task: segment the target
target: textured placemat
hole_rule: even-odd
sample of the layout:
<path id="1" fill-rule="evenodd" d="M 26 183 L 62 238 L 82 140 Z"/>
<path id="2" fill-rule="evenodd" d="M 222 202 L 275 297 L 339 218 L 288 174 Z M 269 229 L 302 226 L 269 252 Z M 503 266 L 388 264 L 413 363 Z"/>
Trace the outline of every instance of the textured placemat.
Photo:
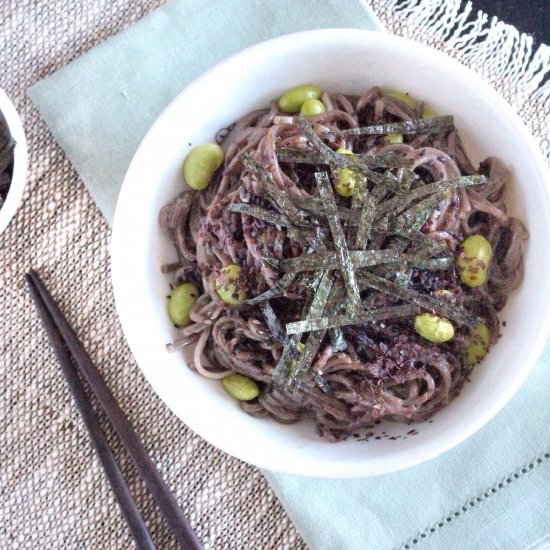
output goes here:
<path id="1" fill-rule="evenodd" d="M 109 228 L 65 156 L 25 94 L 28 87 L 163 3 L 159 0 L 117 0 L 108 2 L 57 0 L 46 3 L 32 0 L 0 2 L 0 84 L 12 98 L 22 116 L 27 135 L 30 155 L 29 178 L 24 204 L 0 241 L 0 549 L 124 549 L 134 547 L 129 534 L 42 331 L 22 281 L 24 273 L 31 265 L 38 269 L 82 339 L 118 399 L 207 548 L 304 549 L 304 545 L 259 471 L 216 450 L 188 429 L 161 403 L 142 377 L 125 342 L 115 311 L 109 272 Z M 131 466 L 127 464 L 137 496 L 160 549 L 175 548 Z"/>
<path id="2" fill-rule="evenodd" d="M 125 549 L 133 545 L 38 323 L 23 284 L 23 274 L 31 265 L 39 270 L 97 363 L 104 366 L 103 374 L 144 441 L 207 548 L 269 549 L 306 547 L 258 471 L 214 449 L 183 426 L 154 395 L 141 376 L 124 341 L 114 308 L 109 275 L 108 227 L 67 160 L 25 95 L 26 88 L 163 3 L 159 0 L 63 1 L 16 0 L 0 4 L 0 85 L 10 94 L 22 115 L 28 137 L 30 153 L 30 174 L 24 204 L 7 231 L 0 238 L 0 455 L 0 548 Z M 528 39 L 459 8 L 459 1 L 424 1 L 420 10 L 416 1 L 374 0 L 373 5 L 388 29 L 439 48 L 481 73 L 517 109 L 541 143 L 546 156 L 550 154 L 548 121 L 550 86 L 539 88 L 548 52 L 533 52 Z M 135 490 L 161 549 L 174 547 L 155 513 L 154 506 L 134 476 Z"/>

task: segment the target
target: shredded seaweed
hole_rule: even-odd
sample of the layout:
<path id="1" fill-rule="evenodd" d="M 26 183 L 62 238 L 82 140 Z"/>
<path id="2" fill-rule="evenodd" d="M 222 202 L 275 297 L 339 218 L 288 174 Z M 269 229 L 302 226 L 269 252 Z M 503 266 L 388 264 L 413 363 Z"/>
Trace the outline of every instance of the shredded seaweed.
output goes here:
<path id="1" fill-rule="evenodd" d="M 287 193 L 276 185 L 271 174 L 264 168 L 255 162 L 249 154 L 241 154 L 240 158 L 244 165 L 260 179 L 264 190 L 274 207 L 290 220 L 293 224 L 299 226 L 305 224 L 304 216 L 293 203 Z"/>
<path id="2" fill-rule="evenodd" d="M 377 201 L 375 196 L 366 192 L 363 196 L 363 201 L 355 238 L 355 248 L 359 250 L 366 248 L 370 236 L 376 210 Z"/>
<path id="3" fill-rule="evenodd" d="M 371 167 L 396 168 L 400 168 L 404 167 L 409 168 L 413 166 L 414 160 L 410 158 L 401 156 L 394 153 L 386 155 L 362 154 L 356 154 L 355 158 L 358 162 L 363 163 Z M 295 148 L 281 148 L 277 150 L 277 156 L 280 161 L 294 163 L 313 164 L 318 165 L 329 164 L 325 156 L 319 152 Z"/>
<path id="4" fill-rule="evenodd" d="M 292 361 L 298 354 L 296 346 L 301 339 L 302 334 L 296 334 L 285 347 L 282 355 L 273 372 L 272 377 L 274 384 L 283 389 L 290 389 L 293 379 L 295 383 L 298 377 L 297 370 L 303 374 L 310 364 L 305 365 L 303 355 L 307 348 L 307 341 L 305 347 L 302 351 L 298 360 L 292 365 Z M 310 316 L 315 317 L 321 315 L 327 303 L 334 281 L 333 275 L 328 271 L 320 272 L 321 276 L 318 284 L 312 299 L 310 303 L 306 303 L 302 310 L 302 317 L 306 318 Z M 313 339 L 310 345 L 310 348 L 313 344 Z"/>
<path id="5" fill-rule="evenodd" d="M 341 225 L 335 200 L 329 178 L 326 172 L 314 174 L 316 181 L 329 223 L 340 267 L 347 290 L 350 310 L 354 312 L 359 312 L 362 308 L 361 301 L 352 263 L 343 230 Z"/>
<path id="6" fill-rule="evenodd" d="M 335 269 L 340 265 L 337 251 L 326 251 L 313 254 L 303 255 L 295 258 L 279 260 L 274 266 L 287 273 L 295 273 L 305 271 Z M 355 251 L 349 251 L 352 265 L 355 269 L 363 267 L 371 266 L 398 261 L 402 257 L 398 251 L 390 250 L 357 250 Z"/>
<path id="7" fill-rule="evenodd" d="M 411 289 L 404 287 L 373 274 L 362 271 L 358 276 L 359 284 L 362 289 L 372 288 L 396 298 L 398 298 L 424 309 L 436 313 L 453 320 L 460 324 L 473 328 L 480 319 L 466 310 L 454 305 L 425 294 L 421 294 Z M 286 326 L 287 334 L 291 334 L 288 329 L 288 323 Z"/>
<path id="8" fill-rule="evenodd" d="M 401 232 L 419 231 L 422 227 L 428 218 L 434 211 L 435 207 L 444 200 L 449 197 L 449 191 L 445 190 L 431 195 L 420 201 L 413 206 L 403 212 L 396 218 L 391 225 L 392 229 Z"/>
<path id="9" fill-rule="evenodd" d="M 403 304 L 405 305 L 394 306 L 368 311 L 355 315 L 335 315 L 328 317 L 314 318 L 310 318 L 295 322 L 287 323 L 286 328 L 287 334 L 301 333 L 311 331 L 322 331 L 333 328 L 352 325 L 356 325 L 369 322 L 386 320 L 410 316 L 420 312 L 422 308 L 413 304 Z"/>
<path id="10" fill-rule="evenodd" d="M 245 203 L 233 203 L 227 209 L 232 212 L 245 214 L 278 226 L 285 227 L 292 227 L 293 225 L 291 221 L 284 215 L 272 212 L 257 206 L 253 206 Z"/>
<path id="11" fill-rule="evenodd" d="M 260 294 L 254 297 L 242 301 L 243 304 L 250 305 L 257 304 L 266 300 L 278 297 L 283 296 L 288 288 L 293 284 L 296 279 L 296 274 L 291 273 L 287 273 L 271 288 Z"/>
<path id="12" fill-rule="evenodd" d="M 368 127 L 359 127 L 341 130 L 336 130 L 331 132 L 340 135 L 356 136 L 365 135 L 381 135 L 393 133 L 404 134 L 414 134 L 423 133 L 428 134 L 445 132 L 454 129 L 454 120 L 452 116 L 443 116 L 424 119 L 410 120 L 394 123 L 366 126 Z"/>
<path id="13" fill-rule="evenodd" d="M 450 269 L 454 262 L 454 256 L 445 256 L 447 257 L 427 259 L 416 263 L 413 266 L 419 269 L 429 271 L 446 271 Z"/>
<path id="14" fill-rule="evenodd" d="M 274 341 L 279 342 L 284 344 L 288 342 L 288 336 L 283 329 L 282 325 L 269 302 L 270 301 L 266 301 L 260 302 L 259 307 L 263 314 Z"/>
<path id="15" fill-rule="evenodd" d="M 326 163 L 342 168 L 348 168 L 364 176 L 369 180 L 375 183 L 386 187 L 396 193 L 402 193 L 399 182 L 395 176 L 388 171 L 384 174 L 380 174 L 369 168 L 360 162 L 355 155 L 344 155 L 334 152 L 328 145 L 327 146 L 315 132 L 304 116 L 300 116 L 300 125 L 306 137 L 310 142 L 326 159 Z"/>
<path id="16" fill-rule="evenodd" d="M 416 188 L 405 195 L 392 198 L 381 203 L 377 209 L 377 215 L 382 215 L 394 209 L 401 209 L 412 202 L 425 196 L 451 189 L 488 183 L 488 179 L 484 176 L 466 176 L 447 180 L 442 180 L 437 182 L 421 186 Z"/>

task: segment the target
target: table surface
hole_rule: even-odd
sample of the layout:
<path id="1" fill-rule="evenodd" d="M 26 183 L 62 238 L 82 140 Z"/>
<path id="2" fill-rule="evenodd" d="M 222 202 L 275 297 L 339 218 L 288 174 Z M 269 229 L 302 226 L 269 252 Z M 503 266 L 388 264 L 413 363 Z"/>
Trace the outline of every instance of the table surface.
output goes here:
<path id="1" fill-rule="evenodd" d="M 116 316 L 109 277 L 109 229 L 79 178 L 26 95 L 27 88 L 136 21 L 165 0 L 66 1 L 14 0 L 0 3 L 0 49 L 1 83 L 20 111 L 27 133 L 30 154 L 28 185 L 22 207 L 0 240 L 0 309 L 3 323 L 0 337 L 0 482 L 3 498 L 0 508 L 0 548 L 40 548 L 56 549 L 131 548 L 130 538 L 112 495 L 37 320 L 24 285 L 23 275 L 31 266 L 38 269 L 104 375 L 202 539 L 212 548 L 254 548 L 298 550 L 306 547 L 260 472 L 218 451 L 181 425 L 157 398 L 141 376 L 126 345 Z M 518 17 L 518 27 L 548 41 L 549 0 L 531 0 L 526 18 L 519 8 L 506 12 L 508 1 L 475 0 L 475 9 L 483 8 L 511 23 Z M 129 463 L 122 466 L 162 549 L 173 547 L 155 508 Z M 385 0 L 372 0 L 388 29 L 444 49 L 444 44 L 387 11 Z M 521 114 L 533 112 L 513 88 L 505 86 L 486 66 L 473 68 L 497 86 Z M 525 118 L 542 143 L 541 124 L 536 114 Z"/>

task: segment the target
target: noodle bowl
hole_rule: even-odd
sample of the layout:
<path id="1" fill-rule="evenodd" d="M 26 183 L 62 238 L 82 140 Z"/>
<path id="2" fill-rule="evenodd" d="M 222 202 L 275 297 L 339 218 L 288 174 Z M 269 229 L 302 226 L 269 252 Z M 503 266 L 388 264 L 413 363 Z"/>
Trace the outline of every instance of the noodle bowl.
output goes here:
<path id="1" fill-rule="evenodd" d="M 128 170 L 116 207 L 111 248 L 114 296 L 121 326 L 140 370 L 159 397 L 184 424 L 213 445 L 242 460 L 267 469 L 298 475 L 329 478 L 365 477 L 400 470 L 433 458 L 465 440 L 496 415 L 526 380 L 550 332 L 550 279 L 546 276 L 550 252 L 545 240 L 550 228 L 550 197 L 547 186 L 548 170 L 529 131 L 496 92 L 475 75 L 445 55 L 408 40 L 382 33 L 346 29 L 315 31 L 286 36 L 254 46 L 221 63 L 193 82 L 167 107 L 144 138 Z M 216 132 L 254 110 L 267 108 L 270 100 L 298 82 L 314 82 L 324 89 L 358 96 L 375 82 L 385 89 L 402 89 L 427 102 L 437 113 L 454 115 L 464 148 L 475 167 L 491 154 L 501 158 L 514 175 L 506 193 L 507 215 L 524 220 L 530 232 L 524 254 L 524 279 L 499 313 L 501 336 L 481 364 L 474 368 L 459 394 L 427 421 L 410 426 L 400 422 L 384 422 L 367 430 L 368 443 L 352 436 L 332 446 L 316 435 L 314 418 L 285 425 L 269 417 L 258 419 L 243 412 L 236 400 L 225 392 L 221 382 L 192 372 L 194 349 L 185 346 L 175 353 L 166 353 L 166 343 L 181 338 L 166 313 L 167 297 L 175 271 L 162 275 L 160 265 L 180 262 L 173 244 L 157 222 L 160 210 L 184 191 L 181 173 L 183 156 L 195 144 L 215 140 Z M 203 364 L 212 372 L 221 366 Z M 521 413 L 513 402 L 510 409 Z"/>

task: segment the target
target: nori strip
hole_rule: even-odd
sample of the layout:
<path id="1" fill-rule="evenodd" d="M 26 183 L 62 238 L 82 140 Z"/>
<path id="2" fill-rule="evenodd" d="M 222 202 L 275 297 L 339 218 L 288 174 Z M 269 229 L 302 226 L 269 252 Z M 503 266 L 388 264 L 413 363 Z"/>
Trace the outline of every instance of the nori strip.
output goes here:
<path id="1" fill-rule="evenodd" d="M 278 361 L 276 366 L 272 373 L 271 378 L 274 385 L 282 389 L 283 389 L 288 378 L 290 366 L 297 356 L 298 352 L 297 345 L 301 341 L 302 333 L 294 333 L 289 339 L 287 343 L 284 347 L 281 356 Z"/>
<path id="2" fill-rule="evenodd" d="M 245 203 L 233 203 L 228 208 L 229 212 L 243 213 L 272 224 L 284 227 L 288 227 L 293 225 L 291 221 L 284 215 L 272 212 L 257 206 L 253 206 Z"/>
<path id="3" fill-rule="evenodd" d="M 326 157 L 328 164 L 333 164 L 340 168 L 348 168 L 364 176 L 368 179 L 373 182 L 387 187 L 397 194 L 402 193 L 399 183 L 396 177 L 389 172 L 383 175 L 378 173 L 363 165 L 355 158 L 355 155 L 344 155 L 334 152 L 328 145 L 327 146 L 315 132 L 304 116 L 300 115 L 300 125 L 306 137 L 310 142 L 320 153 Z"/>
<path id="4" fill-rule="evenodd" d="M 382 215 L 396 208 L 402 208 L 419 198 L 446 190 L 451 189 L 474 185 L 478 185 L 488 183 L 488 179 L 484 176 L 466 176 L 447 180 L 442 180 L 429 184 L 418 187 L 403 196 L 394 197 L 380 204 L 377 210 L 377 215 Z"/>
<path id="5" fill-rule="evenodd" d="M 447 257 L 427 259 L 420 262 L 415 263 L 414 266 L 419 269 L 430 271 L 437 271 L 441 270 L 444 271 L 448 270 L 452 265 L 455 259 L 451 256 L 445 256 Z"/>
<path id="6" fill-rule="evenodd" d="M 292 374 L 298 367 L 299 361 L 292 367 L 292 361 L 298 354 L 297 345 L 301 338 L 302 334 L 295 334 L 284 348 L 283 353 L 277 364 L 272 374 L 272 379 L 275 385 L 285 390 Z M 302 317 L 314 316 L 318 316 L 322 314 L 330 294 L 334 281 L 332 274 L 328 271 L 324 271 L 317 286 L 315 293 L 310 303 L 306 303 L 302 310 Z M 305 350 L 301 352 L 300 359 Z"/>
<path id="7" fill-rule="evenodd" d="M 275 266 L 287 273 L 294 273 L 304 271 L 334 269 L 339 266 L 339 261 L 338 252 L 334 251 L 328 251 L 312 254 L 299 256 L 295 258 L 285 259 L 278 261 Z M 385 263 L 395 262 L 401 259 L 401 253 L 391 250 L 358 250 L 349 252 L 353 268 L 358 268 L 377 265 Z"/>
<path id="8" fill-rule="evenodd" d="M 355 325 L 368 322 L 385 320 L 408 316 L 421 312 L 422 308 L 413 304 L 403 304 L 405 305 L 394 306 L 368 311 L 355 315 L 335 315 L 327 317 L 313 318 L 295 322 L 287 323 L 286 328 L 287 334 L 293 334 L 311 331 L 322 331 L 333 328 L 351 325 Z"/>
<path id="9" fill-rule="evenodd" d="M 394 168 L 411 167 L 414 163 L 413 159 L 392 153 L 387 155 L 359 154 L 354 155 L 356 160 L 369 166 L 374 167 Z M 280 161 L 292 163 L 315 164 L 325 165 L 329 164 L 325 156 L 320 153 L 297 148 L 281 148 L 277 150 L 277 156 Z"/>
<path id="10" fill-rule="evenodd" d="M 434 117 L 427 119 L 410 120 L 394 123 L 376 125 L 340 130 L 331 132 L 340 135 L 358 136 L 361 135 L 380 135 L 392 133 L 404 134 L 433 133 L 438 133 L 454 129 L 454 120 L 452 116 L 443 116 L 441 117 Z"/>
<path id="11" fill-rule="evenodd" d="M 291 273 L 287 273 L 271 288 L 260 294 L 256 296 L 242 301 L 243 304 L 250 305 L 256 304 L 261 302 L 267 300 L 277 297 L 284 296 L 286 289 L 296 280 L 296 275 Z"/>
<path id="12" fill-rule="evenodd" d="M 363 196 L 363 204 L 361 210 L 360 216 L 355 238 L 355 248 L 359 250 L 364 249 L 367 245 L 370 236 L 372 225 L 376 211 L 376 203 L 377 205 L 376 197 L 366 192 Z"/>
<path id="13" fill-rule="evenodd" d="M 428 295 L 421 294 L 413 290 L 399 285 L 371 273 L 361 272 L 358 276 L 358 280 L 362 289 L 372 288 L 396 298 L 402 299 L 419 307 L 436 313 L 453 320 L 462 325 L 466 325 L 472 328 L 480 319 L 468 311 Z M 289 332 L 287 323 L 287 335 L 295 331 Z"/>
<path id="14" fill-rule="evenodd" d="M 284 344 L 288 342 L 289 339 L 269 302 L 267 300 L 260 303 L 259 307 L 263 314 L 274 341 L 279 342 Z"/>
<path id="15" fill-rule="evenodd" d="M 337 207 L 327 172 L 315 173 L 316 181 L 329 223 L 332 235 L 344 281 L 346 286 L 349 300 L 350 310 L 354 312 L 360 311 L 362 307 L 358 286 L 355 277 L 353 265 L 351 260 L 344 233 L 339 219 Z"/>
<path id="16" fill-rule="evenodd" d="M 446 190 L 441 192 L 433 194 L 415 204 L 415 205 L 406 210 L 393 220 L 390 227 L 398 232 L 419 231 L 426 221 L 429 216 L 434 212 L 436 205 L 448 197 L 449 191 Z"/>
<path id="17" fill-rule="evenodd" d="M 264 168 L 255 162 L 248 153 L 241 154 L 240 158 L 245 167 L 247 168 L 259 177 L 265 192 L 270 199 L 275 208 L 288 218 L 295 225 L 299 226 L 305 224 L 303 215 L 293 203 L 288 195 L 284 190 L 280 189 L 274 181 L 271 174 Z"/>
<path id="18" fill-rule="evenodd" d="M 304 376 L 308 371 L 321 343 L 325 336 L 326 331 L 310 332 L 296 362 L 289 370 L 288 377 L 285 383 L 285 388 L 294 393 L 298 390 Z M 338 287 L 334 288 L 334 278 L 330 272 L 325 271 L 322 278 L 311 306 L 308 314 L 308 318 L 318 316 L 322 314 L 329 302 L 330 298 L 334 299 L 335 295 L 339 296 Z"/>

